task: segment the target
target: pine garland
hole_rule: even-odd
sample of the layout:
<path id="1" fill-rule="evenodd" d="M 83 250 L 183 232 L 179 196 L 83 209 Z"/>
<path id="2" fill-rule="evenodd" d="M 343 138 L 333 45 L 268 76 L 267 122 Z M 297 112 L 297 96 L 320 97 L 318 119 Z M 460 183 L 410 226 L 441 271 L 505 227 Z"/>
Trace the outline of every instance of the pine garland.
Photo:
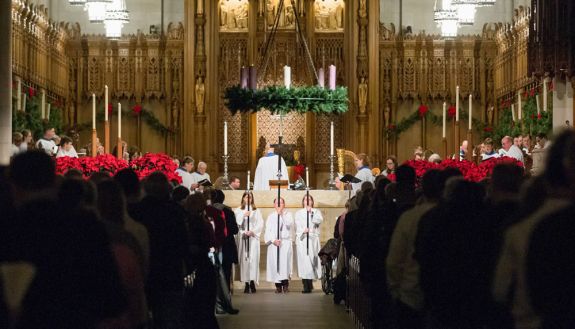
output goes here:
<path id="1" fill-rule="evenodd" d="M 35 138 L 39 138 L 43 136 L 45 127 L 53 127 L 58 134 L 62 133 L 62 110 L 52 104 L 50 111 L 50 116 L 49 120 L 43 119 L 41 117 L 41 102 L 40 97 L 37 96 L 27 97 L 25 112 L 17 108 L 17 97 L 13 95 L 12 102 L 12 130 L 15 132 L 20 132 L 26 129 L 30 130 Z"/>
<path id="2" fill-rule="evenodd" d="M 551 111 L 542 111 L 537 115 L 537 109 L 536 98 L 533 96 L 529 96 L 522 109 L 522 124 L 518 121 L 514 122 L 510 106 L 509 104 L 500 111 L 498 125 L 491 134 L 486 134 L 486 137 L 490 137 L 499 142 L 504 136 L 514 136 L 526 134 L 535 135 L 542 133 L 548 134 L 552 129 L 552 115 Z M 518 115 L 516 111 L 516 116 Z"/>
<path id="3" fill-rule="evenodd" d="M 263 89 L 254 90 L 241 88 L 240 86 L 234 86 L 226 89 L 224 93 L 225 105 L 234 116 L 237 112 L 246 113 L 254 113 L 264 109 L 269 111 L 273 114 L 285 114 L 291 112 L 305 113 L 310 112 L 317 114 L 341 114 L 346 112 L 348 108 L 347 88 L 343 87 L 338 87 L 334 90 L 329 90 L 318 86 L 304 87 L 294 87 L 289 89 L 279 86 L 269 86 Z"/>

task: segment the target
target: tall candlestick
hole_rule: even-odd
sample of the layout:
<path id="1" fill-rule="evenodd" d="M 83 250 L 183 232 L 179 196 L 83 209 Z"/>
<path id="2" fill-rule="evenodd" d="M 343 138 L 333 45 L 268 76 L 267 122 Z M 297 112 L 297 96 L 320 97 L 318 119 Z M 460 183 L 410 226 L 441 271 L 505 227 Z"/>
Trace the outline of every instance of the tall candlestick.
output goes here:
<path id="1" fill-rule="evenodd" d="M 291 83 L 291 68 L 287 65 L 285 65 L 284 68 L 284 86 L 288 89 L 290 89 Z"/>
<path id="2" fill-rule="evenodd" d="M 539 116 L 540 112 L 540 107 L 539 96 L 537 93 L 536 98 L 537 113 Z"/>
<path id="3" fill-rule="evenodd" d="M 227 156 L 228 154 L 228 126 L 226 120 L 224 123 L 224 156 Z"/>
<path id="4" fill-rule="evenodd" d="M 459 121 L 459 86 L 457 86 L 456 89 L 456 121 Z"/>
<path id="5" fill-rule="evenodd" d="M 472 98 L 472 94 L 470 94 L 469 97 L 469 116 L 468 129 L 471 130 L 472 128 L 472 102 L 473 104 Z"/>
<path id="6" fill-rule="evenodd" d="M 122 129 L 121 122 L 121 116 L 122 118 L 121 109 L 121 103 L 118 103 L 118 137 L 120 140 L 122 135 L 121 132 L 121 127 Z"/>
<path id="7" fill-rule="evenodd" d="M 542 107 L 544 112 L 548 111 L 547 110 L 547 78 L 544 78 L 543 81 L 543 102 Z"/>
<path id="8" fill-rule="evenodd" d="M 49 102 L 47 106 L 46 119 L 49 120 L 50 118 L 51 109 L 51 105 Z"/>
<path id="9" fill-rule="evenodd" d="M 512 121 L 515 122 L 516 120 L 515 115 L 514 104 L 511 104 L 511 105 Z"/>
<path id="10" fill-rule="evenodd" d="M 334 146 L 334 123 L 335 122 L 331 121 L 330 130 L 330 155 L 333 156 L 334 154 L 335 149 Z"/>
<path id="11" fill-rule="evenodd" d="M 105 121 L 108 121 L 108 105 L 108 87 L 109 86 L 105 85 L 105 100 L 104 105 Z"/>
<path id="12" fill-rule="evenodd" d="M 325 73 L 323 68 L 319 68 L 318 71 L 318 83 L 319 87 L 324 88 L 325 86 Z"/>
<path id="13" fill-rule="evenodd" d="M 333 64 L 329 66 L 329 89 L 331 90 L 335 90 L 336 84 L 336 68 Z"/>
<path id="14" fill-rule="evenodd" d="M 443 105 L 443 109 L 442 126 L 442 138 L 445 138 L 446 136 L 446 115 L 447 117 L 446 108 L 446 102 L 444 102 Z"/>
<path id="15" fill-rule="evenodd" d="M 251 171 L 248 170 L 247 173 L 247 182 L 246 189 L 249 190 L 250 190 L 250 185 Z"/>
<path id="16" fill-rule="evenodd" d="M 93 92 L 92 97 L 92 129 L 96 130 L 96 102 L 95 95 Z"/>
<path id="17" fill-rule="evenodd" d="M 41 119 L 45 119 L 46 117 L 46 93 L 44 89 L 42 89 L 41 94 Z"/>
<path id="18" fill-rule="evenodd" d="M 521 95 L 521 91 L 518 91 L 518 95 L 517 93 L 518 99 L 518 120 L 521 121 L 522 119 L 522 104 Z"/>
<path id="19" fill-rule="evenodd" d="M 27 99 L 27 95 L 26 93 L 22 93 L 23 97 L 22 110 L 24 112 L 26 112 L 26 105 Z"/>
<path id="20" fill-rule="evenodd" d="M 309 171 L 307 166 L 306 168 L 306 187 L 310 188 L 309 187 Z"/>

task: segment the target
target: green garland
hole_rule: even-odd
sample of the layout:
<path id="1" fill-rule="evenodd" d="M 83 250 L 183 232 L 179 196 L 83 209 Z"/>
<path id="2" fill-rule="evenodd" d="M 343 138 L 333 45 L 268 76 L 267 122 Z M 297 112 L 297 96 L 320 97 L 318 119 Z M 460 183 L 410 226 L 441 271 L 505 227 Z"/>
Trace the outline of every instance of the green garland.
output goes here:
<path id="1" fill-rule="evenodd" d="M 152 111 L 142 108 L 139 113 L 135 111 L 134 107 L 130 110 L 122 110 L 123 117 L 130 115 L 131 116 L 136 117 L 139 115 L 142 119 L 150 128 L 158 133 L 163 136 L 170 136 L 175 134 L 176 130 L 170 128 L 162 124 L 160 120 L 154 115 Z M 91 123 L 84 123 L 76 125 L 76 131 L 80 132 L 86 129 L 91 129 L 92 124 Z M 96 121 L 99 123 L 103 123 L 105 120 L 104 113 L 100 110 L 96 115 Z M 118 112 L 114 109 L 109 115 L 109 120 Z M 142 106 L 140 105 L 134 105 L 137 106 Z"/>
<path id="2" fill-rule="evenodd" d="M 341 114 L 346 112 L 348 108 L 347 88 L 343 87 L 338 87 L 334 90 L 330 90 L 317 86 L 288 88 L 277 86 L 270 86 L 263 89 L 254 90 L 241 88 L 240 86 L 234 86 L 226 89 L 224 93 L 225 105 L 234 116 L 237 112 L 246 113 L 254 113 L 264 109 L 268 110 L 273 114 L 284 114 L 290 112 L 295 112 L 302 113 L 311 112 L 317 114 Z"/>
<path id="3" fill-rule="evenodd" d="M 414 124 L 422 120 L 422 116 L 421 116 L 418 108 L 413 113 L 396 124 L 391 124 L 384 128 L 384 132 L 387 139 L 394 137 L 398 137 L 404 132 L 411 128 Z M 428 109 L 424 116 L 426 120 L 435 126 L 442 126 L 443 122 L 443 116 L 438 116 L 431 112 L 431 109 Z M 485 124 L 479 120 L 472 118 L 472 125 L 475 130 L 484 130 Z M 460 122 L 467 122 L 468 116 L 467 112 L 460 111 Z M 445 122 L 449 122 L 451 118 L 447 117 L 449 118 Z"/>

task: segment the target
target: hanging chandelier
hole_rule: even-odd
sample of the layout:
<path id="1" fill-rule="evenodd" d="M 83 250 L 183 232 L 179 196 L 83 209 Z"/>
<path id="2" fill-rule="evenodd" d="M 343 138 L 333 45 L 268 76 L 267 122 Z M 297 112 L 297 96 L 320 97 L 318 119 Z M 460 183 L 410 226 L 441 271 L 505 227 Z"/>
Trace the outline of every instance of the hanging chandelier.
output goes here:
<path id="1" fill-rule="evenodd" d="M 110 39 L 118 39 L 121 37 L 123 25 L 129 22 L 129 13 L 126 8 L 125 0 L 113 0 L 113 2 L 107 6 L 104 23 L 106 31 L 106 37 Z"/>
<path id="2" fill-rule="evenodd" d="M 441 9 L 437 9 L 437 0 L 436 0 L 434 12 L 434 20 L 438 25 L 441 31 L 441 36 L 444 38 L 453 38 L 457 36 L 458 27 L 459 21 L 458 17 L 457 12 L 451 5 L 451 0 L 443 0 L 442 3 Z"/>
<path id="3" fill-rule="evenodd" d="M 69 4 L 73 6 L 84 6 L 86 4 L 86 0 L 68 0 Z"/>
<path id="4" fill-rule="evenodd" d="M 106 6 L 112 2 L 112 0 L 86 0 L 86 5 L 85 9 L 88 11 L 88 15 L 90 23 L 103 23 L 106 17 Z"/>

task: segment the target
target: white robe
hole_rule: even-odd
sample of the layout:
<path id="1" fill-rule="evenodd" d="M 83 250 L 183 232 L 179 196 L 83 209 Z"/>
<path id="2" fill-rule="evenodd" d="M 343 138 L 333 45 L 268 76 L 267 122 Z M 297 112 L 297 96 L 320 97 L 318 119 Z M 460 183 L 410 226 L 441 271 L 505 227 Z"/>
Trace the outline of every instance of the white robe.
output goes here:
<path id="1" fill-rule="evenodd" d="M 304 234 L 304 229 L 307 228 L 307 213 L 306 209 L 301 209 L 297 211 L 295 215 L 296 231 L 297 262 L 298 268 L 298 276 L 302 279 L 310 279 L 312 280 L 321 278 L 322 274 L 322 266 L 318 255 L 320 248 L 320 229 L 319 227 L 323 220 L 321 211 L 312 208 L 309 217 L 309 255 L 307 248 L 307 238 L 308 234 Z"/>
<path id="2" fill-rule="evenodd" d="M 283 280 L 289 280 L 292 274 L 293 262 L 292 227 L 295 224 L 291 213 L 284 210 L 283 214 L 280 218 L 280 243 L 279 273 L 277 269 L 277 251 L 278 247 L 273 244 L 273 240 L 277 240 L 278 216 L 276 211 L 272 212 L 267 218 L 264 239 L 267 246 L 268 244 L 267 256 L 266 279 L 268 282 L 279 283 Z"/>
<path id="3" fill-rule="evenodd" d="M 192 179 L 192 183 L 197 183 L 205 179 L 211 182 L 211 181 L 210 177 L 208 173 L 201 174 L 198 172 L 194 172 L 190 174 L 190 175 Z"/>
<path id="4" fill-rule="evenodd" d="M 188 172 L 184 169 L 180 167 L 176 171 L 176 173 L 182 178 L 182 182 L 183 183 L 179 184 L 191 190 L 191 185 L 192 183 L 197 183 L 197 181 L 195 182 L 193 176 Z"/>
<path id="5" fill-rule="evenodd" d="M 56 155 L 57 159 L 59 157 L 71 157 L 78 158 L 78 155 L 73 145 L 69 151 L 64 150 L 64 148 L 60 146 Z"/>
<path id="6" fill-rule="evenodd" d="M 361 182 L 357 183 L 352 183 L 352 186 L 354 193 L 361 189 L 361 184 L 362 186 L 363 182 L 368 181 L 372 183 L 373 184 L 375 179 L 371 171 L 368 167 L 365 167 L 361 169 L 356 173 L 355 177 L 361 180 Z"/>
<path id="7" fill-rule="evenodd" d="M 37 141 L 36 145 L 37 149 L 43 150 L 47 155 L 53 156 L 57 151 L 57 147 L 54 141 L 42 138 Z"/>
<path id="8" fill-rule="evenodd" d="M 264 225 L 263 218 L 259 209 L 252 211 L 249 220 L 249 231 L 253 232 L 256 236 L 250 236 L 248 239 L 244 238 L 244 232 L 248 231 L 248 220 L 244 216 L 245 209 L 237 208 L 234 211 L 237 224 L 239 228 L 239 233 L 237 236 L 238 252 L 239 256 L 240 278 L 240 282 L 247 282 L 254 281 L 259 285 L 260 242 L 260 238 Z M 249 241 L 249 256 L 247 250 L 247 245 L 246 241 Z"/>
<path id="9" fill-rule="evenodd" d="M 254 186 L 253 190 L 270 190 L 269 184 L 269 180 L 277 180 L 278 164 L 278 155 L 268 155 L 261 158 L 259 160 L 256 168 L 254 180 Z M 283 158 L 281 158 L 281 171 L 282 175 L 281 180 L 288 180 L 289 185 L 289 178 L 286 164 Z"/>

